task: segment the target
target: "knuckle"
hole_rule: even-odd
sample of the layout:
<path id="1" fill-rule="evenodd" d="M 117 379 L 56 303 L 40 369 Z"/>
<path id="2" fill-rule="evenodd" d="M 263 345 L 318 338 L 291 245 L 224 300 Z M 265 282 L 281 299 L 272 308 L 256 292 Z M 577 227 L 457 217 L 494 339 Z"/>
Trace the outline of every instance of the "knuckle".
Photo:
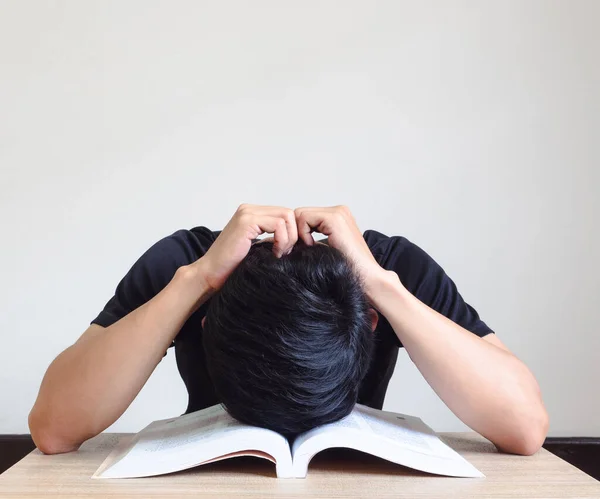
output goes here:
<path id="1" fill-rule="evenodd" d="M 345 214 L 344 212 L 340 210 L 336 210 L 333 214 L 333 216 L 334 220 L 339 221 L 341 221 L 345 219 Z"/>
<path id="2" fill-rule="evenodd" d="M 284 215 L 284 217 L 285 221 L 291 225 L 293 225 L 294 222 L 296 217 L 294 211 L 290 210 L 288 210 Z"/>
<path id="3" fill-rule="evenodd" d="M 252 218 L 250 214 L 244 211 L 245 212 L 240 212 L 238 219 L 240 223 L 240 224 L 245 225 L 249 224 L 252 222 Z"/>

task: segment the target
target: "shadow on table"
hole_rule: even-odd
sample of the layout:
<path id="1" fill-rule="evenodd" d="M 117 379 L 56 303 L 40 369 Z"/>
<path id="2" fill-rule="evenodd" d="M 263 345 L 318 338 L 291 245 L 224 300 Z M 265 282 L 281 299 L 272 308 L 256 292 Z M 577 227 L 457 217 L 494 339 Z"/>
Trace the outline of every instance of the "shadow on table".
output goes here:
<path id="1" fill-rule="evenodd" d="M 466 452 L 489 453 L 496 453 L 498 452 L 494 444 L 486 440 L 480 439 L 475 440 L 465 438 L 459 435 L 454 436 L 452 435 L 439 435 L 441 440 L 459 453 Z"/>

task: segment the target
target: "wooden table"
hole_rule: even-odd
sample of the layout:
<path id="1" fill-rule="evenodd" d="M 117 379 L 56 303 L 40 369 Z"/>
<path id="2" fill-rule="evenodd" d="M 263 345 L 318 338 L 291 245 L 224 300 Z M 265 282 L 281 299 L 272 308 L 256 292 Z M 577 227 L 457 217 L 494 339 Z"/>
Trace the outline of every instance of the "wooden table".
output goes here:
<path id="1" fill-rule="evenodd" d="M 145 498 L 150 497 L 235 497 L 259 499 L 265 497 L 381 498 L 430 497 L 490 498 L 494 497 L 551 498 L 600 498 L 600 483 L 569 464 L 543 449 L 531 458 L 498 454 L 492 444 L 472 433 L 448 433 L 439 435 L 486 475 L 486 479 L 473 479 L 438 477 L 410 470 L 354 451 L 342 450 L 325 451 L 312 459 L 307 479 L 275 479 L 274 464 L 255 458 L 240 458 L 224 461 L 161 477 L 119 480 L 91 480 L 91 475 L 124 434 L 102 434 L 86 442 L 78 452 L 46 457 L 36 450 L 0 476 L 0 498 L 77 497 Z"/>

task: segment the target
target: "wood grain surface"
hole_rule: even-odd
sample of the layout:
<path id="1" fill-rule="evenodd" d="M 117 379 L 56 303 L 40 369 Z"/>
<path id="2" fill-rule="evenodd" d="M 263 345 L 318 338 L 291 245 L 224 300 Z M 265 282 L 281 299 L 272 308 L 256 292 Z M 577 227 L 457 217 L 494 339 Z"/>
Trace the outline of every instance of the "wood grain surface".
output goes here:
<path id="1" fill-rule="evenodd" d="M 486 475 L 485 479 L 473 479 L 438 477 L 404 468 L 370 456 L 349 450 L 335 449 L 321 453 L 312 460 L 307 479 L 275 479 L 274 464 L 255 458 L 237 458 L 159 477 L 118 480 L 91 480 L 91 476 L 111 450 L 125 434 L 102 434 L 88 441 L 77 452 L 53 456 L 44 456 L 37 449 L 0 476 L 0 497 L 20 498 L 77 497 L 145 498 L 150 497 L 233 497 L 258 499 L 263 497 L 384 498 L 422 497 L 469 498 L 600 498 L 600 483 L 574 467 L 543 449 L 530 458 L 497 453 L 493 445 L 478 435 L 470 433 L 442 433 L 442 438 Z"/>

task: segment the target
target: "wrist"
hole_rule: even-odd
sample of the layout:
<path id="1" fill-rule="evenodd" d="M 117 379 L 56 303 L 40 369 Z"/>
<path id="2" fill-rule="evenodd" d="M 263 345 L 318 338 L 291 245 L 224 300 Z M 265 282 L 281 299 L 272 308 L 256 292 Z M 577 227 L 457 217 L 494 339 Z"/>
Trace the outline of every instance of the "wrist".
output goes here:
<path id="1" fill-rule="evenodd" d="M 193 263 L 178 268 L 173 279 L 173 284 L 177 286 L 182 294 L 191 298 L 194 303 L 194 311 L 201 305 L 209 299 L 216 291 L 210 284 L 207 278 L 207 274 L 204 263 L 201 259 Z"/>
<path id="2" fill-rule="evenodd" d="M 386 310 L 392 307 L 398 308 L 399 305 L 408 300 L 411 295 L 401 282 L 398 276 L 395 272 L 381 269 L 381 271 L 371 274 L 369 279 L 365 281 L 365 291 L 369 300 L 379 311 L 385 315 Z"/>

